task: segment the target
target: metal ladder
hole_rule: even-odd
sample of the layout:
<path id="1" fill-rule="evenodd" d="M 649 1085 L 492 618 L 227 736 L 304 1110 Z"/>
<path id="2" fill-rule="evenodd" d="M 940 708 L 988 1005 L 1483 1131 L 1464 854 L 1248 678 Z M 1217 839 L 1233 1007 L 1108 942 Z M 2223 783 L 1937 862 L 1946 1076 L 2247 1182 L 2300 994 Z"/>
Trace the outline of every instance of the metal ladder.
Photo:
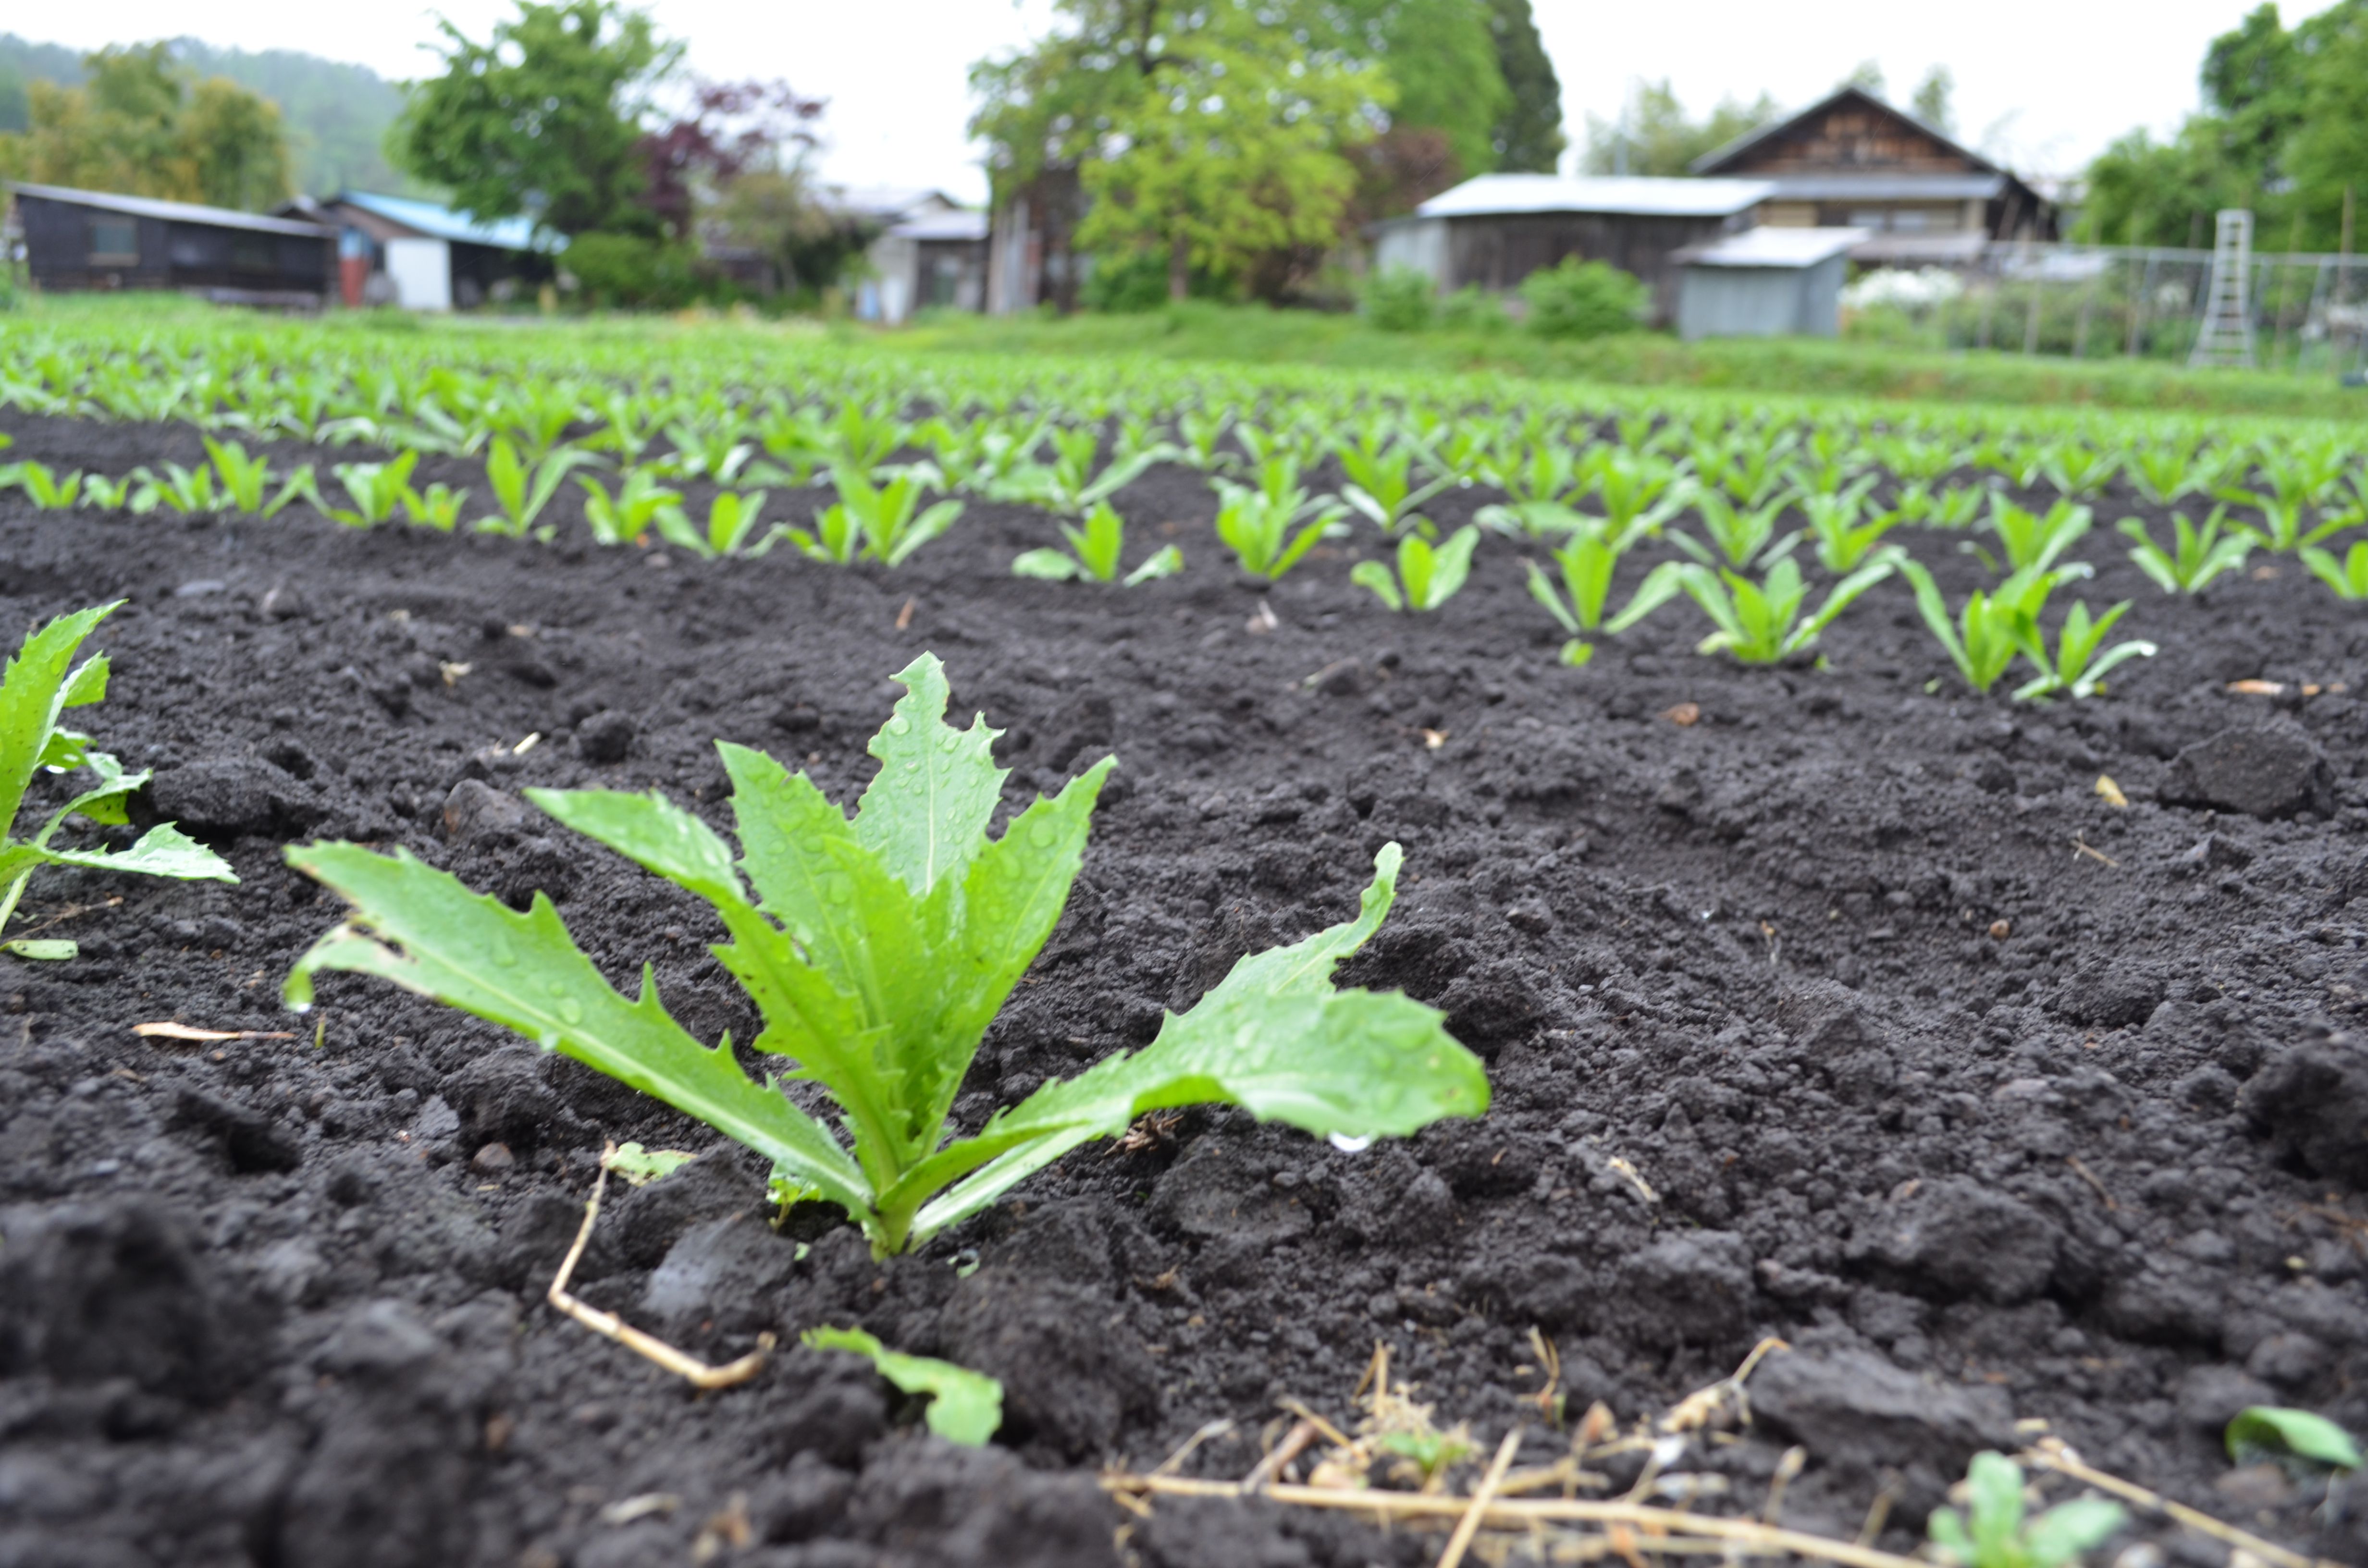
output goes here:
<path id="1" fill-rule="evenodd" d="M 2190 366 L 2256 366 L 2254 330 L 2249 307 L 2248 294 L 2253 215 L 2248 210 L 2223 210 L 2216 214 L 2214 247 L 2209 290 L 2198 337 L 2189 360 Z"/>

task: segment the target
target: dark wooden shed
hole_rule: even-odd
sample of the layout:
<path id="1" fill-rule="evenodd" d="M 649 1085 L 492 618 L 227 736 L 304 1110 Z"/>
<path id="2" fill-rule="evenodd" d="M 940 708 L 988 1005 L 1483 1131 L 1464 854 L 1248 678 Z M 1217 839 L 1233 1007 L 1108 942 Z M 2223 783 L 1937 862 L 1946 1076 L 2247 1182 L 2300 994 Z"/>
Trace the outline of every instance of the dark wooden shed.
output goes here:
<path id="1" fill-rule="evenodd" d="M 32 282 L 44 290 L 174 290 L 197 292 L 221 302 L 319 309 L 336 285 L 335 234 L 319 224 L 193 204 L 18 182 L 11 186 Z"/>
<path id="2" fill-rule="evenodd" d="M 1657 321 L 1675 317 L 1679 275 L 1675 253 L 1748 226 L 1752 210 L 1773 188 L 1765 182 L 1750 180 L 1497 174 L 1475 177 L 1422 203 L 1412 215 L 1375 225 L 1375 265 L 1426 272 L 1441 293 L 1474 285 L 1492 290 L 1513 290 L 1532 272 L 1559 265 L 1566 257 L 1606 262 L 1636 276 L 1652 287 Z"/>

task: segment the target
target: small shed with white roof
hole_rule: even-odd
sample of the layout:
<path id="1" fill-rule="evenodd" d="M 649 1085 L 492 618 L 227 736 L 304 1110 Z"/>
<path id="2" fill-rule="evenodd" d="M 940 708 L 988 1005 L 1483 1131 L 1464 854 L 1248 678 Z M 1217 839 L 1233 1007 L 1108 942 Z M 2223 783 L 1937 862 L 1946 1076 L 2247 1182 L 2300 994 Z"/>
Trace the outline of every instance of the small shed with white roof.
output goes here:
<path id="1" fill-rule="evenodd" d="M 1673 257 L 1680 269 L 1676 320 L 1679 338 L 1690 341 L 1711 336 L 1837 335 L 1839 294 L 1847 274 L 1850 251 L 1870 237 L 1870 230 L 1852 227 L 1759 227 L 1681 249 Z"/>
<path id="2" fill-rule="evenodd" d="M 1754 210 L 1776 190 L 1769 180 L 1493 174 L 1474 177 L 1421 204 L 1412 215 L 1375 225 L 1376 266 L 1411 267 L 1429 275 L 1441 293 L 1474 285 L 1490 290 L 1512 290 L 1533 271 L 1554 267 L 1568 257 L 1603 261 L 1643 278 L 1654 290 L 1656 319 L 1670 320 L 1677 306 L 1677 251 L 1748 228 Z"/>

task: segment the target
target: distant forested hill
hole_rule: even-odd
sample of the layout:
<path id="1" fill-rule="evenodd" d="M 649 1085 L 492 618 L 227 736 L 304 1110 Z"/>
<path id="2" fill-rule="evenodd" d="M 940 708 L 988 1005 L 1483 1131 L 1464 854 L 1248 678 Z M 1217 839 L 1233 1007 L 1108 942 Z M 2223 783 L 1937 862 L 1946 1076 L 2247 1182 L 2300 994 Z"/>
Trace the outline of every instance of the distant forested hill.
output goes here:
<path id="1" fill-rule="evenodd" d="M 212 47 L 193 38 L 174 40 L 174 53 L 199 75 L 222 75 L 278 103 L 287 127 L 297 188 L 310 194 L 327 194 L 343 187 L 432 196 L 438 193 L 393 170 L 381 149 L 384 133 L 401 108 L 401 89 L 365 67 L 289 51 L 247 51 Z M 0 131 L 25 130 L 28 117 L 28 82 L 44 79 L 74 85 L 83 78 L 79 51 L 57 45 L 30 42 L 13 34 L 0 34 Z"/>

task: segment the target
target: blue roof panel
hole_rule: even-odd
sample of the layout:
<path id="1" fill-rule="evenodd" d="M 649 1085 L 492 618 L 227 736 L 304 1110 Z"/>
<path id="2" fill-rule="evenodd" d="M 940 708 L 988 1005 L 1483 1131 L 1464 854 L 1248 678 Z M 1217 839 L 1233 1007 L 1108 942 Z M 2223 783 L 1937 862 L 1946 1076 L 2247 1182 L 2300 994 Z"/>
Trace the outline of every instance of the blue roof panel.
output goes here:
<path id="1" fill-rule="evenodd" d="M 348 203 L 431 237 L 514 250 L 556 250 L 565 248 L 565 237 L 539 233 L 532 220 L 520 216 L 487 222 L 478 222 L 472 214 L 424 200 L 347 189 L 331 199 Z"/>

